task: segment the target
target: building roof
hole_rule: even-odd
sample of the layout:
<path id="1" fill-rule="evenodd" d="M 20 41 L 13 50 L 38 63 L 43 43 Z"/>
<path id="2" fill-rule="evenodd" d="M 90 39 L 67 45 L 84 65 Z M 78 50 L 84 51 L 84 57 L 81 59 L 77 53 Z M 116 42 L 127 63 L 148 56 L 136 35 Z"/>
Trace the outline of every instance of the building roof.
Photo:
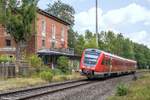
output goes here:
<path id="1" fill-rule="evenodd" d="M 63 56 L 76 57 L 80 58 L 82 56 L 77 55 L 73 53 L 67 53 L 63 52 L 55 51 L 48 49 L 43 49 L 38 51 L 37 50 L 37 54 L 41 55 L 45 56 L 43 55 L 54 56 Z"/>
<path id="2" fill-rule="evenodd" d="M 38 13 L 39 13 L 48 17 L 54 20 L 66 25 L 70 25 L 70 23 L 66 21 L 62 20 L 64 19 L 58 18 L 58 17 L 51 14 L 39 8 L 38 9 Z"/>

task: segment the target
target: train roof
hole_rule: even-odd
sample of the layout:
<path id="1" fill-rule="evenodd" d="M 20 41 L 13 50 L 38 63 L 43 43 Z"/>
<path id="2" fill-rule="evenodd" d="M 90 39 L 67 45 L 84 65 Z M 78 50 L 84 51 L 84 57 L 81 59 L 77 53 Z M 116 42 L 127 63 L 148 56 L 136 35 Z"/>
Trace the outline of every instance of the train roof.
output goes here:
<path id="1" fill-rule="evenodd" d="M 124 58 L 110 53 L 97 49 L 90 48 L 85 50 L 96 50 L 100 52 L 110 56 L 113 57 L 123 60 L 124 60 L 136 63 L 136 61 L 129 59 Z"/>
<path id="2" fill-rule="evenodd" d="M 124 58 L 110 53 L 104 52 L 106 51 L 100 51 L 103 52 L 105 54 L 110 56 L 113 57 L 123 60 L 124 60 L 136 63 L 136 61 L 129 59 Z"/>

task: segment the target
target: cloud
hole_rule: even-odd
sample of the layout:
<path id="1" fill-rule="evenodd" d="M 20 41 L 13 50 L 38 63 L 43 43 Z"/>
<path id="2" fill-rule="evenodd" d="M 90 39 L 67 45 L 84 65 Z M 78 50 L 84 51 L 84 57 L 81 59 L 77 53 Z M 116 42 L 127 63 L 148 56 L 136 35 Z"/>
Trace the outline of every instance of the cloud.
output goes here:
<path id="1" fill-rule="evenodd" d="M 39 0 L 38 5 L 39 8 L 46 9 L 48 4 L 51 2 L 48 0 Z"/>
<path id="2" fill-rule="evenodd" d="M 126 7 L 118 9 L 108 11 L 107 13 L 102 16 L 103 18 L 104 23 L 108 26 L 110 26 L 108 25 L 112 26 L 116 25 L 115 26 L 119 25 L 123 23 L 130 24 L 134 24 L 140 22 L 145 22 L 143 23 L 148 22 L 150 22 L 150 11 L 143 7 L 134 3 L 132 4 L 131 4 Z"/>
<path id="3" fill-rule="evenodd" d="M 146 9 L 146 8 L 135 3 L 132 3 L 125 7 L 117 9 L 109 10 L 108 12 L 104 13 L 101 8 L 98 8 L 98 12 L 99 14 L 98 19 L 99 25 L 99 29 L 107 31 L 108 30 L 117 31 L 115 32 L 120 32 L 120 30 L 118 29 L 123 28 L 125 31 L 126 29 L 126 27 L 132 26 L 130 27 L 137 28 L 133 26 L 136 25 L 136 24 L 140 26 L 142 24 L 138 24 L 141 23 L 144 25 L 149 26 L 150 24 L 150 10 Z M 93 32 L 95 32 L 95 7 L 93 7 L 88 10 L 83 12 L 81 12 L 75 15 L 75 30 L 76 30 L 81 33 L 82 33 L 87 29 L 88 29 Z M 133 32 L 129 33 L 126 33 L 125 36 L 129 37 L 133 40 L 137 42 L 143 43 L 149 45 L 150 47 L 150 39 L 146 38 L 149 37 L 150 37 L 150 35 L 145 29 L 134 32 L 133 33 L 134 29 L 132 30 L 128 30 Z"/>
<path id="4" fill-rule="evenodd" d="M 150 2 L 150 0 L 146 0 L 149 2 Z"/>
<path id="5" fill-rule="evenodd" d="M 95 27 L 95 11 L 96 11 L 95 7 L 92 7 L 92 8 L 85 12 L 81 12 L 75 15 L 75 25 L 76 25 L 75 29 L 82 33 L 83 32 L 87 29 L 91 29 L 89 30 L 94 31 Z M 98 13 L 99 17 L 98 15 L 99 22 L 98 20 L 99 26 L 101 22 L 102 23 L 101 17 L 102 15 L 102 11 L 99 7 L 98 9 Z"/>
<path id="6" fill-rule="evenodd" d="M 132 38 L 133 41 L 135 42 L 142 43 L 150 47 L 150 39 L 147 38 L 150 37 L 150 35 L 147 31 L 143 30 L 142 31 L 136 32 L 131 33 L 127 35 L 127 37 Z"/>

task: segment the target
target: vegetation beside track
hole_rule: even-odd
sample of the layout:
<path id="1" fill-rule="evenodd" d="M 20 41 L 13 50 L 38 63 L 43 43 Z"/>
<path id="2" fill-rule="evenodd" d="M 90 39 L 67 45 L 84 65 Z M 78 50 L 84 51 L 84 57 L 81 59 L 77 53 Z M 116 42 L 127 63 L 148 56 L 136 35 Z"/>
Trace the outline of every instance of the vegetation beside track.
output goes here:
<path id="1" fill-rule="evenodd" d="M 72 80 L 81 79 L 85 77 L 81 76 L 79 72 L 72 72 L 73 68 L 70 67 L 68 62 L 69 62 L 67 57 L 60 57 L 58 60 L 58 64 L 57 68 L 53 69 L 52 69 L 48 66 L 44 65 L 44 64 L 41 58 L 40 58 L 36 55 L 32 55 L 25 59 L 30 63 L 31 67 L 29 67 L 29 69 L 25 71 L 25 73 L 18 74 L 15 78 L 4 78 L 0 79 L 0 91 L 4 91 L 6 90 L 19 88 L 23 87 L 27 87 L 35 85 L 39 85 L 46 84 L 50 82 L 59 82 L 63 81 Z M 4 56 L 2 60 L 4 61 L 6 57 L 5 58 Z"/>
<path id="2" fill-rule="evenodd" d="M 115 96 L 112 96 L 107 99 L 110 100 L 150 100 L 150 73 L 147 73 L 145 74 L 137 80 L 132 82 L 131 85 L 129 85 L 127 94 L 124 96 L 119 96 L 116 94 Z M 117 93 L 117 91 L 115 92 Z"/>
<path id="3" fill-rule="evenodd" d="M 32 77 L 34 78 L 14 78 L 5 80 L 1 79 L 0 80 L 0 91 L 3 91 L 12 89 L 23 88 L 31 86 L 42 85 L 47 84 L 48 82 L 44 80 L 40 79 L 42 78 Z M 73 73 L 69 75 L 58 75 L 54 76 L 51 82 L 58 82 L 70 80 L 80 79 L 85 78 L 79 75 L 81 74 L 77 73 Z"/>
<path id="4" fill-rule="evenodd" d="M 1 80 L 0 81 L 0 91 L 2 91 L 6 90 L 19 88 L 24 87 L 35 85 L 37 85 L 42 84 L 47 82 L 42 80 L 43 79 L 37 78 L 11 78 L 13 79 Z"/>

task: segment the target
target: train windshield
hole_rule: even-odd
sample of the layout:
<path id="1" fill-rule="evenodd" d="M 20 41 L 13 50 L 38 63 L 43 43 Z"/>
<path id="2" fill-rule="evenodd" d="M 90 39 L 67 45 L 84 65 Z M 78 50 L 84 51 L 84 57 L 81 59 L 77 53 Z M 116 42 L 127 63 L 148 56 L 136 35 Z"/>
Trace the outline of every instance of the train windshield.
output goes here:
<path id="1" fill-rule="evenodd" d="M 96 65 L 98 58 L 100 54 L 100 51 L 98 50 L 87 50 L 86 52 L 85 50 L 84 59 L 84 65 L 87 66 L 92 66 Z"/>

